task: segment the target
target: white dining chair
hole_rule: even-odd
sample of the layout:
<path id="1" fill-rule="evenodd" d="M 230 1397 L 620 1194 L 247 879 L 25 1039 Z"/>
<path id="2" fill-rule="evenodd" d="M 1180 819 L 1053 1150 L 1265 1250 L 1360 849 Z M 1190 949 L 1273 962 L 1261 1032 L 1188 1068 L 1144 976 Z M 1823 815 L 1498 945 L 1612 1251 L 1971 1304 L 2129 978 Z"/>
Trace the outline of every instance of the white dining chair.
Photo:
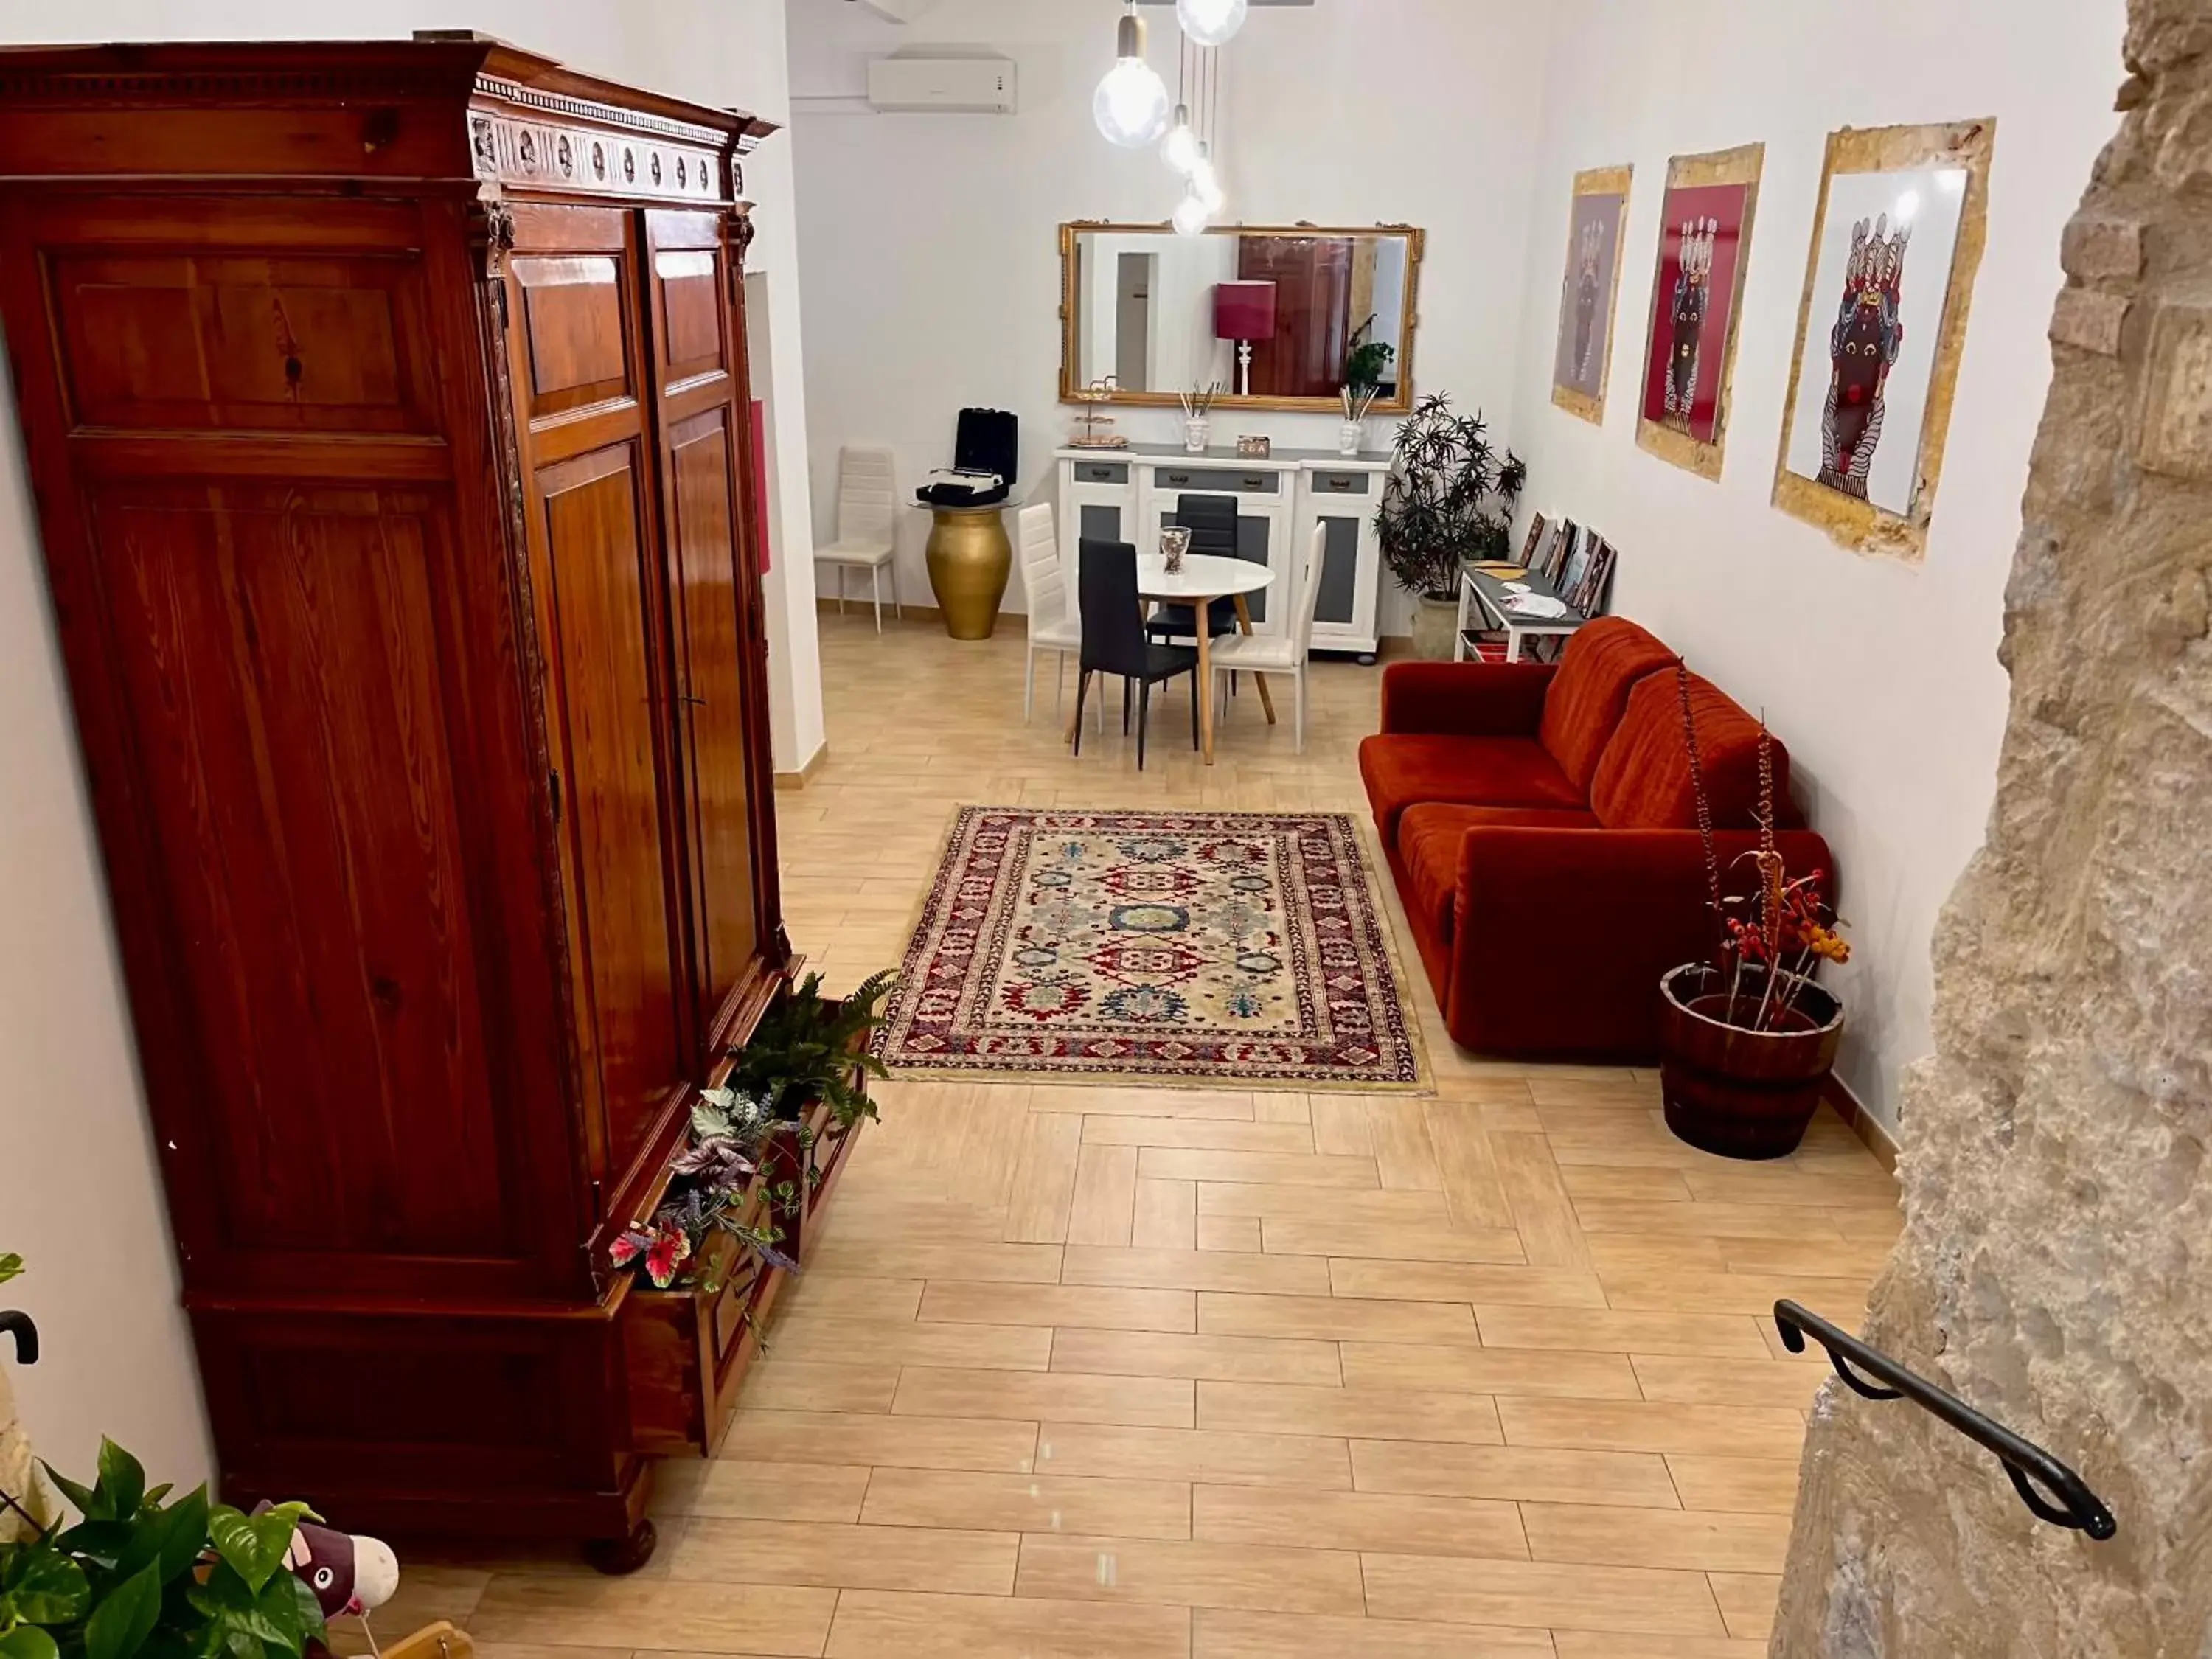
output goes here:
<path id="1" fill-rule="evenodd" d="M 1027 612 L 1027 645 L 1024 717 L 1026 725 L 1033 715 L 1037 657 L 1042 651 L 1054 653 L 1055 661 L 1055 712 L 1064 702 L 1065 672 L 1069 657 L 1080 653 L 1080 628 L 1074 617 L 1059 548 L 1056 507 L 1048 502 L 1025 507 L 1017 517 Z"/>
<path id="2" fill-rule="evenodd" d="M 1295 592 L 1295 606 L 1283 635 L 1228 635 L 1211 642 L 1210 664 L 1217 678 L 1216 694 L 1226 684 L 1224 677 L 1241 672 L 1290 675 L 1294 679 L 1296 745 L 1298 752 L 1304 751 L 1308 696 L 1308 669 L 1326 547 L 1326 526 L 1316 525 Z"/>
<path id="3" fill-rule="evenodd" d="M 847 570 L 858 568 L 869 571 L 877 632 L 881 633 L 882 574 L 888 565 L 895 615 L 902 621 L 896 558 L 896 496 L 893 451 L 887 447 L 849 446 L 840 449 L 836 542 L 816 549 L 816 560 L 836 567 L 838 609 L 842 615 L 846 600 Z"/>

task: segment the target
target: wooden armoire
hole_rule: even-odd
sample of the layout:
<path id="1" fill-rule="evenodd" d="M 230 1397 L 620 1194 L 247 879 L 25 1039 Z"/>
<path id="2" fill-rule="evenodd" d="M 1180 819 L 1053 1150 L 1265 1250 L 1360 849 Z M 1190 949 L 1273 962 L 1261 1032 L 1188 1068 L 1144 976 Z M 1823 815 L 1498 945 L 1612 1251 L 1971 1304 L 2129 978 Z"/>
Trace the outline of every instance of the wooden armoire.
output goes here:
<path id="1" fill-rule="evenodd" d="M 780 917 L 742 270 L 750 229 L 740 166 L 769 124 L 611 84 L 486 39 L 438 35 L 393 42 L 32 48 L 0 52 L 0 296 L 28 467 L 226 1499 L 305 1498 L 349 1528 L 635 1540 L 649 1492 L 621 1337 L 630 1281 L 608 1267 L 607 1243 L 656 1198 L 696 1094 L 787 980 L 792 960 Z M 98 1172 L 55 1172 L 87 1183 L 87 1225 L 99 1224 Z"/>

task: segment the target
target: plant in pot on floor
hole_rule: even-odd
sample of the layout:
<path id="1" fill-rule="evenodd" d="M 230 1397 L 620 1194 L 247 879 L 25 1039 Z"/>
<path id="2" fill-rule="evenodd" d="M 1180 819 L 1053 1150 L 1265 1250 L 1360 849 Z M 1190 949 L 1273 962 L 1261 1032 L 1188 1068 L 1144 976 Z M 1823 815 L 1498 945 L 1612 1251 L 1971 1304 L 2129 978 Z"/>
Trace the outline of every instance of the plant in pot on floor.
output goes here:
<path id="1" fill-rule="evenodd" d="M 1395 434 L 1393 465 L 1376 520 L 1382 556 L 1395 580 L 1417 599 L 1414 637 L 1416 653 L 1425 659 L 1445 659 L 1453 657 L 1462 563 L 1504 557 L 1510 550 L 1511 514 L 1528 478 L 1524 462 L 1492 444 L 1481 416 L 1455 413 L 1448 393 L 1425 397 Z"/>
<path id="2" fill-rule="evenodd" d="M 85 1487 L 47 1468 L 46 1474 L 82 1516 L 73 1526 L 46 1520 L 17 1494 L 0 1490 L 0 1503 L 27 1525 L 24 1534 L 0 1547 L 0 1659 L 298 1659 L 309 1644 L 323 1642 L 325 1625 L 316 1593 L 287 1563 L 297 1524 L 312 1515 L 304 1504 L 285 1503 L 251 1515 L 210 1501 L 205 1486 L 173 1498 L 167 1485 L 149 1488 L 138 1460 L 111 1441 L 102 1441 L 95 1483 Z"/>
<path id="3" fill-rule="evenodd" d="M 1843 1004 L 1814 978 L 1821 962 L 1844 963 L 1850 954 L 1825 893 L 1826 873 L 1817 870 L 1792 879 L 1775 842 L 1776 804 L 1770 741 L 1760 732 L 1759 845 L 1737 860 L 1728 878 L 1747 878 L 1745 892 L 1724 896 L 1686 666 L 1677 670 L 1716 941 L 1713 960 L 1680 966 L 1662 977 L 1662 1086 L 1666 1122 L 1677 1137 L 1704 1150 L 1742 1159 L 1785 1157 L 1798 1147 L 1826 1091 L 1845 1022 Z"/>

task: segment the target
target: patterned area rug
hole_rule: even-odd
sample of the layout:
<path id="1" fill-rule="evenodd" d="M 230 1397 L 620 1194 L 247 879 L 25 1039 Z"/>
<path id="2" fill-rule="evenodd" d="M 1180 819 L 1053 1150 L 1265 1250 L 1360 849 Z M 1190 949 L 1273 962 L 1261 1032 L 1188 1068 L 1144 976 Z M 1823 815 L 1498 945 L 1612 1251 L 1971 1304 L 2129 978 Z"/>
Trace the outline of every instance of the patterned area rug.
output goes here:
<path id="1" fill-rule="evenodd" d="M 877 1052 L 902 1074 L 1014 1074 L 1021 1079 L 1374 1091 L 1425 1087 L 1426 1063 L 1354 821 L 1345 814 L 1176 813 L 972 807 L 960 811 L 908 951 Z"/>

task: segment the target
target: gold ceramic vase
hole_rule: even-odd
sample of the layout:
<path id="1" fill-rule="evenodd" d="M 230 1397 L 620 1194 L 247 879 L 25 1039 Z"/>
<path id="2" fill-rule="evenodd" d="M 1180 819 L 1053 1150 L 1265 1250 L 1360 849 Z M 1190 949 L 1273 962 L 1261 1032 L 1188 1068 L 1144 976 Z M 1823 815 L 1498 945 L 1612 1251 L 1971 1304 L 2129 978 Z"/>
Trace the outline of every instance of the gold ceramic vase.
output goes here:
<path id="1" fill-rule="evenodd" d="M 1011 573 L 1012 550 L 1000 507 L 952 508 L 933 507 L 933 526 L 927 547 L 927 565 L 931 585 L 951 636 L 957 640 L 984 640 L 992 636 Z"/>

